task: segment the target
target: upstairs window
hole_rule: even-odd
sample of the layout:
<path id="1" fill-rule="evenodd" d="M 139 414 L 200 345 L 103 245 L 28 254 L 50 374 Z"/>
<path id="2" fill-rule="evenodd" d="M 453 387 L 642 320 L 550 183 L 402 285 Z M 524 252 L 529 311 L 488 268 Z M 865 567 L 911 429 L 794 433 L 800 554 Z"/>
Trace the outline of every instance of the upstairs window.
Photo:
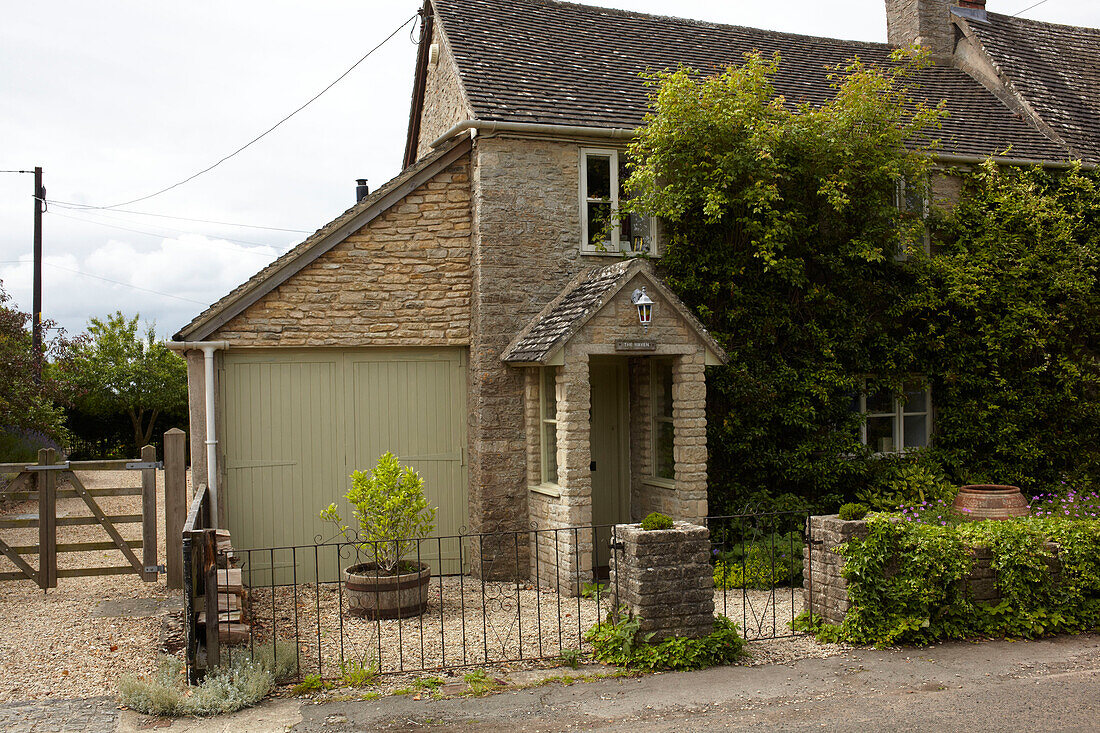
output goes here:
<path id="1" fill-rule="evenodd" d="M 862 393 L 858 398 L 858 409 L 864 416 L 861 432 L 861 442 L 869 447 L 876 453 L 896 453 L 928 446 L 931 432 L 931 392 L 919 382 L 907 382 L 901 395 L 885 390 Z"/>
<path id="2" fill-rule="evenodd" d="M 582 230 L 582 252 L 593 254 L 647 253 L 656 256 L 656 222 L 652 217 L 636 214 L 620 214 L 620 202 L 625 199 L 622 187 L 628 177 L 625 154 L 617 150 L 581 149 L 580 195 Z"/>
<path id="3" fill-rule="evenodd" d="M 925 254 L 930 253 L 930 233 L 925 223 L 929 214 L 929 205 L 928 184 L 926 180 L 910 182 L 903 179 L 898 181 L 895 193 L 895 204 L 904 222 L 908 223 L 917 219 L 921 224 L 921 231 L 920 236 Z M 908 259 L 908 242 L 900 241 L 895 257 L 895 261 L 904 261 Z"/>

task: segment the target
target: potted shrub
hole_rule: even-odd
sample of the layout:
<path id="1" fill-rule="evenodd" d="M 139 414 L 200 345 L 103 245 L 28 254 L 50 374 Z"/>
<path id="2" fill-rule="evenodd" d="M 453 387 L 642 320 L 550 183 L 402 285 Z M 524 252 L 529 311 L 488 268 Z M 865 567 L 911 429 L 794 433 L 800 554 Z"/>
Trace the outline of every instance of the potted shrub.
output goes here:
<path id="1" fill-rule="evenodd" d="M 334 523 L 342 536 L 354 544 L 361 555 L 374 560 L 351 565 L 344 572 L 350 613 L 371 618 L 399 618 L 423 614 L 427 606 L 430 569 L 426 564 L 405 560 L 419 539 L 435 530 L 436 509 L 429 506 L 423 490 L 423 479 L 409 466 L 402 467 L 396 456 L 389 452 L 381 456 L 372 472 L 354 471 L 351 477 L 351 487 L 345 496 L 359 525 L 358 531 L 345 525 L 334 502 L 321 512 L 321 518 Z"/>

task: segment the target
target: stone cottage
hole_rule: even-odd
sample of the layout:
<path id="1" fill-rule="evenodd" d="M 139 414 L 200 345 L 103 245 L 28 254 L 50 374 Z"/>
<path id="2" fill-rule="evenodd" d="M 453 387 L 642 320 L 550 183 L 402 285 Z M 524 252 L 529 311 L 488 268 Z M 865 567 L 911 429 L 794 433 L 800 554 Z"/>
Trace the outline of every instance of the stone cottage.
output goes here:
<path id="1" fill-rule="evenodd" d="M 640 72 L 686 64 L 705 71 L 739 63 L 747 51 L 783 54 L 775 88 L 792 102 L 822 103 L 830 93 L 826 70 L 856 56 L 882 63 L 898 44 L 928 45 L 937 63 L 920 78 L 929 100 L 948 102 L 937 159 L 945 165 L 973 164 L 989 156 L 1055 165 L 1100 158 L 1099 31 L 1040 23 L 987 12 L 984 0 L 887 0 L 889 44 L 823 39 L 542 0 L 427 0 L 423 8 L 404 171 L 197 316 L 173 337 L 188 358 L 193 476 L 214 488 L 219 514 L 240 548 L 312 543 L 322 530 L 316 512 L 346 490 L 347 476 L 389 449 L 420 471 L 439 514 L 439 534 L 593 526 L 636 520 L 655 509 L 694 522 L 707 516 L 706 367 L 725 360 L 722 349 L 660 279 L 661 224 L 641 216 L 615 217 L 625 173 L 623 149 L 647 108 Z M 922 409 L 866 405 L 878 450 L 898 449 L 933 433 L 931 395 Z M 600 561 L 600 544 L 576 538 L 563 552 L 581 566 Z M 521 574 L 539 557 L 512 539 L 502 557 Z M 934 193 L 950 197 L 952 180 L 940 177 Z"/>

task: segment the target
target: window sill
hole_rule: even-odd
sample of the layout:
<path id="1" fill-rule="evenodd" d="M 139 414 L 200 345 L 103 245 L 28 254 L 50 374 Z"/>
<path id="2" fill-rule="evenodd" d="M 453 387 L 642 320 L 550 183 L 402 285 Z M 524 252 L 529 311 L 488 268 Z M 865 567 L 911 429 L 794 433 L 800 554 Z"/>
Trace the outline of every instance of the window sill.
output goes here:
<path id="1" fill-rule="evenodd" d="M 675 480 L 655 477 L 649 476 L 651 477 L 643 477 L 641 482 L 645 485 L 667 489 L 675 489 L 676 487 Z"/>
<path id="2" fill-rule="evenodd" d="M 646 252 L 618 251 L 607 250 L 603 251 L 593 250 L 581 248 L 580 254 L 584 256 L 605 257 L 627 258 L 628 259 L 640 257 L 647 257 L 655 260 L 660 258 L 660 256 Z"/>
<path id="3" fill-rule="evenodd" d="M 529 485 L 529 491 L 546 496 L 554 498 L 561 498 L 561 493 L 560 486 L 556 484 L 543 483 L 536 485 Z"/>

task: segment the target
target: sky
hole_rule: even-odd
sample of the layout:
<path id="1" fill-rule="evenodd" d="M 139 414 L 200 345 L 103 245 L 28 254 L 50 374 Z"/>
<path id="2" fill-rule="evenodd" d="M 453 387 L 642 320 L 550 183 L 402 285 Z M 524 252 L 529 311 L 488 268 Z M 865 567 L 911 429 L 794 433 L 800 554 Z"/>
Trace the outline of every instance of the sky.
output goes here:
<path id="1" fill-rule="evenodd" d="M 367 177 L 373 189 L 399 173 L 407 128 L 418 26 L 407 24 L 335 86 L 269 135 L 208 173 L 160 195 L 106 211 L 81 206 L 116 206 L 175 184 L 246 144 L 322 90 L 417 12 L 421 0 L 207 1 L 168 3 L 144 0 L 44 1 L 6 5 L 0 35 L 0 170 L 42 168 L 50 206 L 44 218 L 43 317 L 55 320 L 71 334 L 83 332 L 90 318 L 120 311 L 155 323 L 158 336 L 168 337 L 214 301 L 354 203 L 355 178 Z M 870 41 L 886 41 L 884 0 L 676 0 L 593 0 L 590 4 L 814 35 Z M 31 311 L 33 175 L 0 173 L 0 280 L 18 308 Z M 1093 0 L 1048 0 L 1022 14 L 1036 20 L 1100 27 L 1100 4 Z M 1038 0 L 988 0 L 990 11 L 1015 14 Z"/>

